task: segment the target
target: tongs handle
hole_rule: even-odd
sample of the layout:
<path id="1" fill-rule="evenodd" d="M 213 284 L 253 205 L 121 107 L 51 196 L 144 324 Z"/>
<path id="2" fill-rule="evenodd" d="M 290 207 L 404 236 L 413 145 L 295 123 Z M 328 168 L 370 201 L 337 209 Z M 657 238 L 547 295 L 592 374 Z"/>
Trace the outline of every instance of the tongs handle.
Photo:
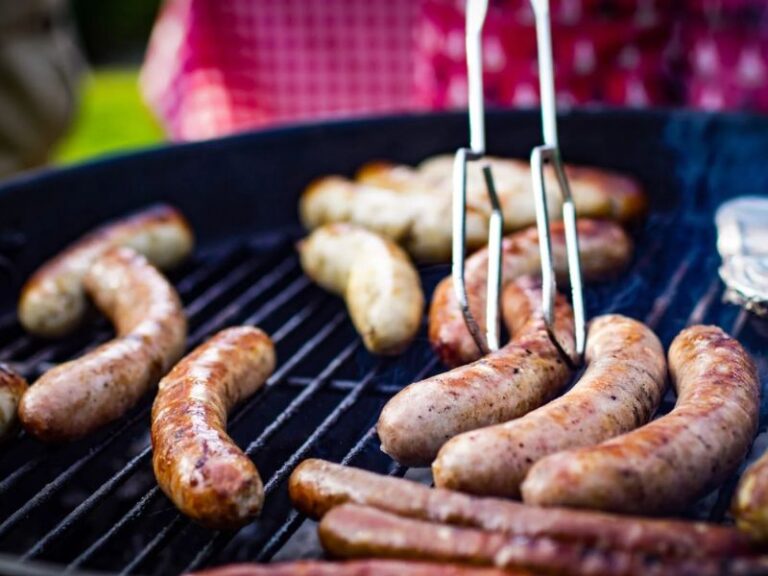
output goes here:
<path id="1" fill-rule="evenodd" d="M 569 275 L 571 286 L 574 317 L 576 354 L 580 361 L 583 357 L 586 340 L 586 325 L 581 267 L 575 207 L 559 150 L 549 4 L 549 0 L 530 0 L 535 13 L 542 120 L 544 144 L 533 149 L 531 156 L 532 174 L 541 260 L 543 295 L 543 313 L 551 339 L 562 350 L 553 330 L 555 301 L 557 290 L 552 253 L 544 171 L 545 162 L 553 166 L 562 200 L 562 216 L 565 228 L 566 252 Z"/>
<path id="2" fill-rule="evenodd" d="M 501 270 L 501 248 L 503 228 L 503 217 L 499 200 L 496 193 L 490 165 L 486 162 L 482 167 L 483 174 L 491 206 L 489 229 L 486 324 L 486 333 L 484 338 L 479 326 L 470 309 L 465 281 L 467 186 L 467 162 L 481 160 L 485 154 L 485 133 L 482 68 L 482 31 L 488 7 L 488 0 L 467 0 L 466 33 L 466 47 L 468 82 L 468 102 L 470 133 L 470 148 L 459 148 L 455 157 L 453 175 L 453 202 L 452 273 L 454 289 L 468 329 L 482 354 L 499 349 Z"/>

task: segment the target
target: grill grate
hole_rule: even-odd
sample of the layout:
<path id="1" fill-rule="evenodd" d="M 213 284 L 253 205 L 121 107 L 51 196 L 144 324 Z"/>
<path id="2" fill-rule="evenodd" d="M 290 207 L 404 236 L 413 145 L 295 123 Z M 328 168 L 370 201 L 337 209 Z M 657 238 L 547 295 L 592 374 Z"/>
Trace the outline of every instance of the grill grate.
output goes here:
<path id="1" fill-rule="evenodd" d="M 293 249 L 294 234 L 287 233 L 211 248 L 173 277 L 190 319 L 189 347 L 195 346 L 213 332 L 236 323 L 258 324 L 275 339 L 280 365 L 263 389 L 237 409 L 230 420 L 229 431 L 256 463 L 265 481 L 266 503 L 261 518 L 237 532 L 220 532 L 203 529 L 178 514 L 153 481 L 148 430 L 151 399 L 146 399 L 125 418 L 88 439 L 60 447 L 45 447 L 23 433 L 0 450 L 0 551 L 20 557 L 22 562 L 42 560 L 65 566 L 67 572 L 98 569 L 119 573 L 168 574 L 233 560 L 268 560 L 281 549 L 304 519 L 291 509 L 286 490 L 287 476 L 304 457 L 318 456 L 392 474 L 405 472 L 379 451 L 373 425 L 384 402 L 405 384 L 440 370 L 423 333 L 405 355 L 393 360 L 376 360 L 365 352 L 340 301 L 324 293 L 303 276 Z M 709 222 L 662 213 L 652 216 L 638 235 L 639 252 L 631 270 L 613 283 L 589 287 L 585 295 L 589 315 L 612 311 L 643 319 L 654 328 L 666 346 L 684 325 L 701 322 L 717 323 L 739 338 L 755 354 L 763 382 L 767 365 L 759 324 L 733 306 L 720 304 L 722 286 L 717 279 L 713 232 Z M 110 337 L 106 323 L 99 320 L 68 340 L 52 343 L 25 336 L 10 313 L 0 318 L 0 359 L 8 361 L 32 380 L 52 365 L 78 355 Z M 737 477 L 691 509 L 689 516 L 722 521 Z M 444 265 L 421 269 L 427 293 L 449 271 Z M 670 392 L 663 403 L 662 412 L 670 410 L 675 398 Z M 758 445 L 763 446 L 767 437 L 763 420 Z"/>

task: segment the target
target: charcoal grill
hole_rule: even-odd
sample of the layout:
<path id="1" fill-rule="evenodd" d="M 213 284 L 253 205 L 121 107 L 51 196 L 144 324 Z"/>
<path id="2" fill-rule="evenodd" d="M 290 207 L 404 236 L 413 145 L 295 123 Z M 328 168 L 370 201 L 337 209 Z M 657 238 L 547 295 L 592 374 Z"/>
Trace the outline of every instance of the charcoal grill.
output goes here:
<path id="1" fill-rule="evenodd" d="M 95 224 L 160 200 L 177 205 L 191 220 L 200 242 L 194 259 L 172 275 L 190 318 L 190 347 L 225 325 L 255 323 L 271 333 L 277 344 L 279 366 L 264 390 L 247 401 L 231 418 L 230 431 L 256 462 L 265 481 L 267 497 L 261 518 L 235 533 L 206 530 L 181 517 L 156 486 L 151 469 L 148 428 L 151 398 L 147 398 L 123 419 L 87 439 L 59 447 L 47 447 L 24 435 L 0 448 L 0 572 L 11 574 L 83 573 L 94 570 L 125 574 L 174 574 L 193 568 L 245 560 L 268 561 L 283 548 L 304 519 L 290 508 L 285 483 L 294 466 L 307 457 L 321 457 L 391 474 L 405 473 L 381 452 L 372 427 L 385 401 L 404 385 L 441 369 L 428 347 L 424 329 L 407 353 L 393 360 L 376 360 L 364 350 L 339 299 L 327 295 L 303 277 L 292 245 L 301 234 L 296 215 L 297 196 L 312 178 L 329 173 L 349 174 L 373 157 L 412 163 L 430 155 L 455 149 L 467 138 L 465 114 L 442 114 L 338 122 L 268 131 L 197 144 L 174 146 L 23 177 L 0 188 L 0 356 L 32 380 L 50 366 L 78 355 L 110 336 L 108 324 L 96 317 L 77 335 L 50 343 L 26 336 L 16 321 L 14 307 L 19 285 L 36 266 Z M 766 327 L 734 306 L 722 304 L 712 214 L 719 202 L 736 195 L 768 193 L 768 118 L 676 112 L 581 111 L 565 115 L 561 121 L 561 144 L 565 159 L 628 172 L 639 178 L 652 196 L 653 213 L 636 232 L 637 254 L 630 270 L 613 283 L 589 286 L 585 294 L 588 316 L 615 311 L 648 321 L 666 345 L 686 323 L 715 322 L 737 337 L 755 354 L 763 383 L 766 378 Z M 524 158 L 541 136 L 536 112 L 496 112 L 488 115 L 489 151 Z M 736 477 L 688 511 L 690 517 L 723 521 Z M 448 265 L 420 269 L 427 294 L 449 271 Z M 758 437 L 751 458 L 761 453 L 768 441 L 765 403 Z M 674 398 L 669 394 L 661 412 L 670 409 Z"/>

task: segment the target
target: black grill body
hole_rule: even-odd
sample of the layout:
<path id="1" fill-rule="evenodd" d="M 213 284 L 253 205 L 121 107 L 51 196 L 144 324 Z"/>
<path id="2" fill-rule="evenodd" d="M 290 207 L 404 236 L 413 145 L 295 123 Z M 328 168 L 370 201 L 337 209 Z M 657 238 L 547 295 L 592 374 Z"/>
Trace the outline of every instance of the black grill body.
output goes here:
<path id="1" fill-rule="evenodd" d="M 153 482 L 148 435 L 151 398 L 145 398 L 129 415 L 91 437 L 65 446 L 45 446 L 24 435 L 0 448 L 0 572 L 12 574 L 80 573 L 94 569 L 113 573 L 174 574 L 192 568 L 244 560 L 267 561 L 280 551 L 303 520 L 292 510 L 286 492 L 286 477 L 304 457 L 321 457 L 395 475 L 405 472 L 381 453 L 372 428 L 385 401 L 406 384 L 441 370 L 429 348 L 424 330 L 404 356 L 382 361 L 367 354 L 352 328 L 341 301 L 312 285 L 301 273 L 293 246 L 301 234 L 296 212 L 298 194 L 313 178 L 330 173 L 352 174 L 363 162 L 378 158 L 413 164 L 435 153 L 450 152 L 467 141 L 466 115 L 450 114 L 373 119 L 286 128 L 196 144 L 174 146 L 20 178 L 0 188 L 0 361 L 9 362 L 32 380 L 51 365 L 74 357 L 111 336 L 106 322 L 96 318 L 74 336 L 50 343 L 26 336 L 15 321 L 15 302 L 20 284 L 35 267 L 94 225 L 157 201 L 171 202 L 189 216 L 200 242 L 194 259 L 172 275 L 190 318 L 190 348 L 225 325 L 257 323 L 275 338 L 280 365 L 266 387 L 233 413 L 229 431 L 254 459 L 266 483 L 267 499 L 261 518 L 238 532 L 216 532 L 201 528 L 179 515 Z M 614 282 L 589 286 L 586 295 L 589 316 L 612 311 L 647 321 L 666 345 L 686 323 L 716 323 L 738 337 L 755 356 L 763 383 L 766 377 L 766 326 L 736 307 L 721 303 L 722 286 L 718 278 L 713 211 L 722 201 L 740 194 L 768 194 L 768 119 L 748 116 L 724 116 L 693 113 L 582 111 L 563 116 L 560 125 L 565 160 L 623 171 L 640 178 L 651 196 L 652 214 L 635 232 L 637 252 L 631 269 Z M 532 112 L 501 112 L 488 115 L 489 149 L 494 154 L 525 157 L 540 140 L 539 116 Z M 689 510 L 687 516 L 724 521 L 737 475 Z M 420 270 L 427 295 L 448 272 L 448 266 L 429 266 Z M 750 460 L 763 452 L 767 408 Z M 665 398 L 662 414 L 673 406 L 674 395 Z"/>

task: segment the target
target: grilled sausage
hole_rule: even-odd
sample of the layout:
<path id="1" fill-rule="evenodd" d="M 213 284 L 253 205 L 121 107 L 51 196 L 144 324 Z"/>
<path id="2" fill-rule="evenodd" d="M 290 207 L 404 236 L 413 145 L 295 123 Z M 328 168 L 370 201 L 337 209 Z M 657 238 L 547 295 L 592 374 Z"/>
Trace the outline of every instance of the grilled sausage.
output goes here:
<path id="1" fill-rule="evenodd" d="M 383 451 L 405 465 L 414 466 L 429 465 L 445 442 L 460 433 L 519 417 L 551 399 L 567 382 L 571 374 L 571 369 L 549 337 L 541 312 L 540 280 L 524 277 L 506 287 L 504 294 L 504 316 L 515 338 L 499 350 L 473 363 L 407 386 L 388 402 L 380 415 L 377 428 Z M 559 295 L 555 309 L 554 333 L 568 355 L 573 353 L 573 321 L 570 305 Z"/>
<path id="2" fill-rule="evenodd" d="M 450 209 L 453 167 L 453 156 L 438 156 L 426 160 L 416 169 L 379 162 L 363 166 L 355 182 L 334 175 L 312 183 L 300 199 L 300 215 L 303 223 L 309 230 L 330 222 L 351 222 L 376 231 L 403 245 L 416 260 L 433 262 L 448 261 L 451 251 L 451 226 Z M 583 216 L 604 217 L 625 221 L 636 219 L 646 211 L 646 198 L 639 185 L 629 178 L 605 171 L 589 168 L 566 167 L 577 212 Z M 489 158 L 504 216 L 505 230 L 512 231 L 536 223 L 529 164 L 520 160 Z M 491 210 L 480 167 L 477 163 L 470 163 L 467 176 L 468 228 L 467 240 L 470 250 L 486 243 L 488 218 Z M 557 191 L 553 172 L 549 168 L 547 172 L 549 214 L 559 215 L 561 198 Z"/>
<path id="3" fill-rule="evenodd" d="M 526 569 L 538 574 L 565 576 L 710 576 L 764 575 L 768 570 L 768 559 L 759 557 L 725 558 L 670 559 L 617 550 L 598 550 L 571 543 L 561 542 L 547 538 L 530 538 L 431 523 L 399 517 L 376 509 L 346 504 L 333 509 L 324 516 L 318 528 L 322 546 L 333 556 L 343 558 L 361 558 L 372 557 L 438 561 L 493 566 L 508 569 Z"/>
<path id="4" fill-rule="evenodd" d="M 128 217 L 105 224 L 80 239 L 36 271 L 23 287 L 18 308 L 19 321 L 31 333 L 46 337 L 59 337 L 71 331 L 81 322 L 88 307 L 83 287 L 83 278 L 95 260 L 110 248 L 120 246 L 130 247 L 146 257 L 152 264 L 162 269 L 169 269 L 180 263 L 192 252 L 194 241 L 192 232 L 185 218 L 174 208 L 164 205 L 158 205 L 134 214 Z"/>
<path id="5" fill-rule="evenodd" d="M 766 453 L 749 467 L 741 478 L 733 498 L 732 509 L 732 514 L 736 520 L 738 527 L 751 535 L 756 539 L 764 543 L 768 541 L 768 453 Z"/>
<path id="6" fill-rule="evenodd" d="M 79 438 L 120 417 L 154 386 L 182 355 L 186 339 L 186 318 L 177 293 L 165 278 L 142 256 L 128 248 L 113 248 L 99 257 L 83 279 L 85 288 L 98 308 L 113 322 L 117 334 L 116 338 L 79 358 L 54 367 L 37 380 L 24 395 L 20 405 L 19 416 L 26 430 L 41 440 L 55 442 Z"/>
<path id="7" fill-rule="evenodd" d="M 240 450 L 226 433 L 227 414 L 235 404 L 251 395 L 262 386 L 275 367 L 275 352 L 271 339 L 260 330 L 252 327 L 236 327 L 223 330 L 198 347 L 175 366 L 171 372 L 160 382 L 158 394 L 153 405 L 151 432 L 154 470 L 159 486 L 183 513 L 204 525 L 215 528 L 235 528 L 246 523 L 260 512 L 263 502 L 263 487 L 258 471 L 249 457 Z"/>
<path id="8" fill-rule="evenodd" d="M 289 493 L 295 508 L 312 518 L 319 519 L 331 509 L 347 502 L 372 507 L 404 517 L 502 532 L 512 536 L 545 537 L 584 544 L 593 548 L 622 550 L 677 557 L 742 555 L 752 552 L 750 538 L 736 529 L 706 523 L 648 519 L 577 510 L 535 507 L 507 500 L 474 497 L 442 489 L 433 489 L 415 482 L 381 475 L 316 459 L 306 460 L 295 469 L 289 480 Z"/>
<path id="9" fill-rule="evenodd" d="M 0 442 L 7 438 L 15 429 L 18 421 L 17 414 L 18 405 L 24 393 L 28 387 L 26 380 L 14 371 L 0 363 Z"/>
<path id="10" fill-rule="evenodd" d="M 444 363 L 451 367 L 467 364 L 479 358 L 481 353 L 467 328 L 453 288 L 452 278 L 448 277 L 439 283 L 434 293 L 429 313 L 429 339 L 433 348 Z M 577 223 L 579 234 L 582 273 L 585 280 L 599 280 L 617 274 L 626 267 L 632 256 L 632 242 L 625 232 L 617 225 L 611 222 L 581 219 Z M 502 281 L 505 285 L 521 275 L 540 274 L 540 257 L 537 231 L 534 227 L 512 234 L 504 239 L 502 247 Z M 484 327 L 486 315 L 487 250 L 481 250 L 466 260 L 465 280 L 470 308 L 479 325 Z M 564 228 L 562 223 L 554 222 L 551 226 L 552 248 L 556 272 L 564 277 L 567 273 Z"/>
<path id="11" fill-rule="evenodd" d="M 306 274 L 324 288 L 344 298 L 354 325 L 368 350 L 376 354 L 392 355 L 402 352 L 412 341 L 419 329 L 423 315 L 424 299 L 418 273 L 408 257 L 396 244 L 363 228 L 345 224 L 331 224 L 314 231 L 299 246 L 301 264 Z"/>
<path id="12" fill-rule="evenodd" d="M 715 326 L 696 326 L 683 330 L 673 341 L 668 356 L 670 375 L 678 395 L 677 405 L 670 413 L 636 430 L 609 440 L 597 446 L 565 451 L 543 458 L 531 468 L 522 486 L 523 499 L 528 503 L 550 506 L 570 506 L 624 512 L 658 513 L 678 510 L 706 494 L 737 469 L 746 454 L 757 428 L 759 403 L 759 384 L 754 363 L 738 342 Z"/>
<path id="13" fill-rule="evenodd" d="M 202 571 L 187 576 L 433 576 L 438 574 L 442 576 L 534 576 L 526 571 L 516 571 L 512 572 L 493 568 L 486 568 L 416 561 L 378 560 L 361 560 L 345 562 L 302 561 L 263 565 L 253 564 L 236 564 Z"/>
<path id="14" fill-rule="evenodd" d="M 586 351 L 587 370 L 574 387 L 561 397 L 516 420 L 462 434 L 454 438 L 443 446 L 432 466 L 435 484 L 441 487 L 477 494 L 519 498 L 521 483 L 533 463 L 550 454 L 568 449 L 594 445 L 645 424 L 651 417 L 660 403 L 666 385 L 666 361 L 663 348 L 654 333 L 640 322 L 618 315 L 606 315 L 594 319 L 589 328 Z"/>

